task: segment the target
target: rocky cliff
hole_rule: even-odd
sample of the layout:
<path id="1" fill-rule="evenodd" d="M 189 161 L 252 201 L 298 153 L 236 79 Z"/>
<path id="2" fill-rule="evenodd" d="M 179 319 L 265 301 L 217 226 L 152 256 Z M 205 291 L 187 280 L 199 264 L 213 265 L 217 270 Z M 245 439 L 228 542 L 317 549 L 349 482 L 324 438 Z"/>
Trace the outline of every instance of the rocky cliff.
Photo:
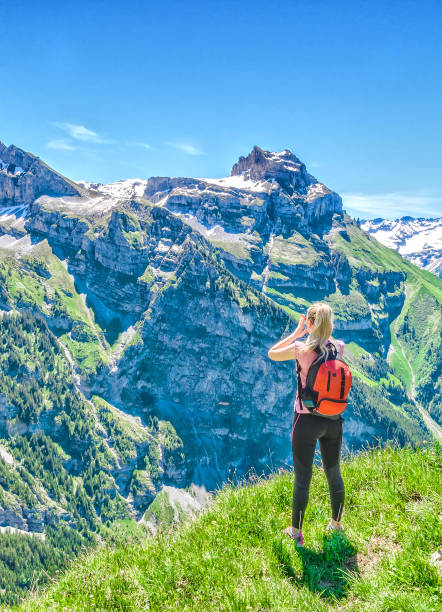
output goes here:
<path id="1" fill-rule="evenodd" d="M 0 205 L 29 205 L 38 197 L 43 194 L 48 194 L 57 196 L 68 195 L 79 195 L 80 190 L 75 184 L 53 170 L 37 157 L 20 149 L 13 145 L 8 147 L 0 142 Z"/>

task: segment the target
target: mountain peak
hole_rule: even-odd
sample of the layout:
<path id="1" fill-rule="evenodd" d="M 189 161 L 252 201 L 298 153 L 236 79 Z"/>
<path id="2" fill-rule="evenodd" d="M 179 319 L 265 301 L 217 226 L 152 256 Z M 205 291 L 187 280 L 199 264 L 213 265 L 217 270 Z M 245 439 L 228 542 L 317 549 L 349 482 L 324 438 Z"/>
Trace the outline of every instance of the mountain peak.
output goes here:
<path id="1" fill-rule="evenodd" d="M 61 196 L 66 195 L 81 195 L 75 184 L 48 166 L 40 158 L 13 145 L 7 146 L 0 141 L 0 205 L 28 205 L 41 195 Z"/>
<path id="2" fill-rule="evenodd" d="M 317 181 L 306 170 L 305 165 L 288 149 L 278 152 L 266 151 L 255 145 L 250 154 L 246 157 L 240 157 L 238 161 L 232 168 L 231 175 L 236 176 L 243 175 L 245 179 L 257 180 L 274 180 L 284 186 L 300 187 L 305 186 Z"/>

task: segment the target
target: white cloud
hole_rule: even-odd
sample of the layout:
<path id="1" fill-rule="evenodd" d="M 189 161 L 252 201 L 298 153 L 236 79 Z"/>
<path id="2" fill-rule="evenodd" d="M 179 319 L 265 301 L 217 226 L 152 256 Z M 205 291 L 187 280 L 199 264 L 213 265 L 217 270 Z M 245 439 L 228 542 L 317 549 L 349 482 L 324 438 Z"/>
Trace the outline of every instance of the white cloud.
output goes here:
<path id="1" fill-rule="evenodd" d="M 132 145 L 138 146 L 147 150 L 149 150 L 153 149 L 152 145 L 151 145 L 147 143 L 140 142 L 136 142 Z"/>
<path id="2" fill-rule="evenodd" d="M 49 141 L 46 145 L 46 148 L 51 149 L 57 150 L 72 151 L 76 149 L 77 148 L 67 140 L 59 139 L 57 140 L 53 140 Z"/>
<path id="3" fill-rule="evenodd" d="M 114 143 L 114 141 L 102 138 L 99 134 L 89 129 L 82 125 L 68 123 L 66 122 L 54 122 L 55 126 L 64 131 L 72 138 L 79 141 L 85 142 L 105 144 L 110 144 Z"/>
<path id="4" fill-rule="evenodd" d="M 351 216 L 369 219 L 380 217 L 388 219 L 392 219 L 408 215 L 414 217 L 437 217 L 442 215 L 442 196 L 433 196 L 422 194 L 404 194 L 395 192 L 380 194 L 365 194 L 356 192 L 340 193 L 343 200 L 344 207 Z"/>
<path id="5" fill-rule="evenodd" d="M 201 151 L 192 145 L 185 143 L 178 143 L 166 142 L 166 146 L 167 145 L 185 153 L 189 155 L 205 155 L 205 153 Z"/>

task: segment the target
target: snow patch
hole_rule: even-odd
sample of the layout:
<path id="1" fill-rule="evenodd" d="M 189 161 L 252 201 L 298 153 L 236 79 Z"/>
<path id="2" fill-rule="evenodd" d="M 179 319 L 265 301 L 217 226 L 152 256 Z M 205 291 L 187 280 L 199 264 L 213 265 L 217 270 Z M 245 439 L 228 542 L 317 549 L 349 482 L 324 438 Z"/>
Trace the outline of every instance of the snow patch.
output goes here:
<path id="1" fill-rule="evenodd" d="M 84 216 L 92 216 L 96 215 L 101 216 L 107 213 L 117 206 L 119 202 L 116 198 L 97 192 L 97 195 L 92 197 L 65 196 L 61 197 L 41 196 L 37 201 L 42 204 L 45 208 L 53 210 L 60 210 L 73 213 Z"/>
<path id="2" fill-rule="evenodd" d="M 250 179 L 245 179 L 243 175 L 238 175 L 236 176 L 230 176 L 222 178 L 197 178 L 196 180 L 226 188 L 232 188 L 256 192 L 267 192 L 272 189 L 272 182 L 264 180 L 260 181 L 254 181 Z"/>
<path id="3" fill-rule="evenodd" d="M 45 533 L 41 532 L 26 531 L 15 527 L 9 526 L 0 526 L 0 533 L 12 533 L 36 537 L 42 540 L 43 542 L 45 539 Z"/>
<path id="4" fill-rule="evenodd" d="M 108 184 L 96 183 L 89 183 L 85 181 L 79 181 L 78 184 L 84 188 L 110 196 L 125 199 L 131 199 L 135 197 L 142 197 L 146 188 L 147 180 L 137 178 L 133 179 L 125 179 Z"/>
<path id="5" fill-rule="evenodd" d="M 173 212 L 173 214 L 181 218 L 189 225 L 210 241 L 219 241 L 232 244 L 235 243 L 243 243 L 246 249 L 251 245 L 246 234 L 242 233 L 226 232 L 222 226 L 218 224 L 210 228 L 208 228 L 198 221 L 194 215 L 187 213 Z"/>
<path id="6" fill-rule="evenodd" d="M 416 265 L 436 274 L 441 273 L 442 269 L 442 218 L 431 219 L 405 217 L 394 220 L 377 219 L 360 224 L 362 229 L 373 236 L 382 244 L 397 251 Z"/>
<path id="7" fill-rule="evenodd" d="M 30 235 L 27 235 L 18 239 L 13 236 L 8 234 L 0 235 L 0 248 L 1 248 L 13 251 L 18 254 L 23 253 L 30 252 L 33 246 L 31 242 L 31 238 Z"/>
<path id="8" fill-rule="evenodd" d="M 4 461 L 10 465 L 14 465 L 14 461 L 13 457 L 4 447 L 0 445 L 0 456 Z"/>

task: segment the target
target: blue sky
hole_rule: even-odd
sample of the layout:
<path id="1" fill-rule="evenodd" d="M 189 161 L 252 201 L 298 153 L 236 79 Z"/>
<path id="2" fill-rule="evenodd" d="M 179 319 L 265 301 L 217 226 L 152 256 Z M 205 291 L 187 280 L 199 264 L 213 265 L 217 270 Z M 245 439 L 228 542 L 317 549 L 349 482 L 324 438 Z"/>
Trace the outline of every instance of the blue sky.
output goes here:
<path id="1" fill-rule="evenodd" d="M 440 32 L 442 5 L 439 1 L 283 1 L 129 2 L 40 2 L 0 0 L 0 69 L 2 88 L 0 103 L 0 140 L 8 145 L 12 143 L 34 153 L 71 179 L 107 182 L 129 177 L 172 176 L 218 177 L 227 175 L 238 156 L 247 154 L 255 144 L 270 150 L 291 149 L 317 178 L 342 195 L 347 209 L 360 217 L 412 215 L 433 216 L 442 214 L 441 144 L 442 140 L 442 39 Z"/>

